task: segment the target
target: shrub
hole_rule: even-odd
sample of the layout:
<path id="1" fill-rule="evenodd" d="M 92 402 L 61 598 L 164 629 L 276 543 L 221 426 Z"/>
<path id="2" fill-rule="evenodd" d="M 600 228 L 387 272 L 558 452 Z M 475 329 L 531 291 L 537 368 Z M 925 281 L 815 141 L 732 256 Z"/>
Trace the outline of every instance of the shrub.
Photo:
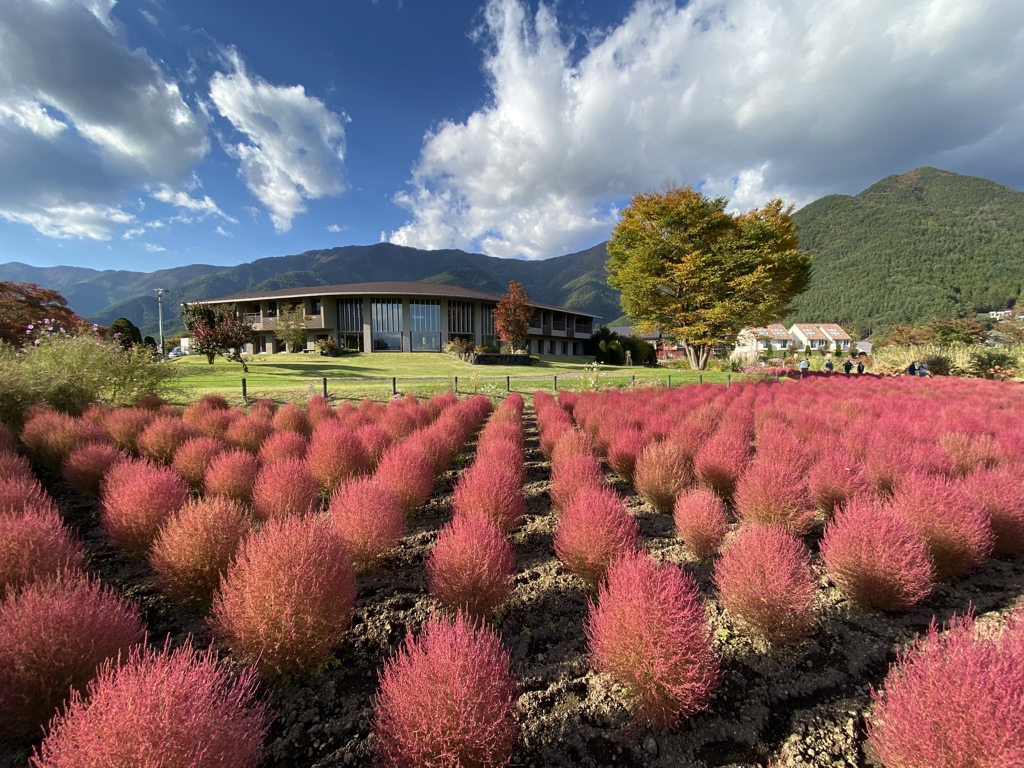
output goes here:
<path id="1" fill-rule="evenodd" d="M 73 451 L 64 462 L 61 468 L 62 477 L 75 491 L 95 497 L 99 495 L 101 482 L 107 469 L 118 461 L 128 457 L 112 445 L 100 443 L 89 443 Z"/>
<path id="2" fill-rule="evenodd" d="M 268 726 L 265 708 L 256 698 L 256 680 L 250 670 L 233 679 L 227 665 L 218 662 L 213 651 L 195 652 L 190 642 L 172 651 L 167 644 L 161 652 L 140 647 L 131 653 L 123 666 L 108 661 L 89 685 L 87 695 L 74 694 L 65 714 L 53 720 L 49 734 L 32 757 L 33 768 L 109 768 L 113 766 L 160 766 L 164 768 L 194 768 L 217 765 L 221 768 L 254 768 L 259 760 L 259 748 Z"/>
<path id="3" fill-rule="evenodd" d="M 204 488 L 206 473 L 213 459 L 225 451 L 227 447 L 223 441 L 217 438 L 205 436 L 191 438 L 181 445 L 175 453 L 171 465 L 174 470 L 179 474 L 192 489 L 198 491 Z"/>
<path id="4" fill-rule="evenodd" d="M 578 429 L 572 429 L 563 432 L 552 450 L 550 460 L 553 470 L 557 467 L 565 457 L 580 455 L 598 457 L 598 450 L 593 438 L 585 432 Z"/>
<path id="5" fill-rule="evenodd" d="M 27 459 L 13 452 L 5 451 L 0 451 L 0 482 L 10 482 L 31 484 L 37 482 Z M 4 504 L 0 502 L 0 509 Z"/>
<path id="6" fill-rule="evenodd" d="M 674 564 L 656 564 L 644 552 L 627 555 L 614 562 L 608 570 L 607 583 L 600 587 L 597 604 L 590 603 L 586 632 L 596 671 L 611 675 L 625 690 L 625 694 L 635 707 L 635 721 L 670 728 L 681 719 L 705 708 L 719 680 L 719 662 L 713 650 L 696 581 Z"/>
<path id="7" fill-rule="evenodd" d="M 14 453 L 17 449 L 17 438 L 10 428 L 0 422 L 0 453 Z"/>
<path id="8" fill-rule="evenodd" d="M 254 407 L 248 415 L 235 419 L 228 427 L 224 435 L 226 440 L 232 445 L 255 455 L 259 452 L 264 441 L 274 433 L 274 428 L 271 421 L 272 415 L 267 415 L 265 409 L 258 410 Z"/>
<path id="9" fill-rule="evenodd" d="M 977 470 L 967 477 L 963 486 L 970 499 L 988 516 L 994 539 L 993 554 L 1001 556 L 1014 556 L 1024 552 L 1024 478 L 1020 466 L 1006 466 L 998 468 Z"/>
<path id="10" fill-rule="evenodd" d="M 452 611 L 462 611 L 474 619 L 487 619 L 511 597 L 516 559 L 511 546 L 493 520 L 457 514 L 440 532 L 431 555 L 426 564 L 427 582 L 431 595 L 444 607 Z"/>
<path id="11" fill-rule="evenodd" d="M 194 601 L 203 604 L 209 604 L 221 577 L 251 526 L 243 508 L 236 502 L 221 495 L 190 501 L 177 511 L 161 529 L 154 542 L 149 555 L 149 562 L 155 573 L 157 588 L 171 599 L 180 602 Z"/>
<path id="12" fill-rule="evenodd" d="M 1019 611 L 1001 632 L 976 632 L 970 618 L 954 618 L 948 630 L 941 637 L 934 620 L 925 637 L 900 654 L 884 681 L 882 691 L 872 691 L 874 706 L 867 719 L 867 753 L 883 765 L 928 768 L 935 766 L 1018 766 L 1024 751 L 1024 624 Z"/>
<path id="13" fill-rule="evenodd" d="M 399 503 L 407 516 L 427 502 L 433 490 L 434 484 L 433 465 L 429 457 L 420 450 L 415 444 L 407 442 L 391 446 L 383 453 L 374 473 L 375 478 Z"/>
<path id="14" fill-rule="evenodd" d="M 334 532 L 343 543 L 357 571 L 362 572 L 372 569 L 398 546 L 406 528 L 405 512 L 401 504 L 379 481 L 371 477 L 360 477 L 352 480 L 339 488 L 331 498 L 329 511 Z"/>
<path id="15" fill-rule="evenodd" d="M 20 508 L 0 508 L 0 596 L 9 591 L 16 591 L 35 581 L 55 576 L 66 571 L 79 571 L 85 566 L 85 560 L 82 545 L 65 526 L 52 503 L 31 502 Z"/>
<path id="16" fill-rule="evenodd" d="M 648 444 L 636 460 L 633 482 L 639 495 L 660 514 L 667 514 L 672 512 L 676 497 L 692 480 L 692 473 L 689 464 L 673 442 L 657 442 Z"/>
<path id="17" fill-rule="evenodd" d="M 312 426 L 306 413 L 301 406 L 295 403 L 285 403 L 278 408 L 273 417 L 272 424 L 276 431 L 291 431 L 307 438 L 312 434 Z"/>
<path id="18" fill-rule="evenodd" d="M 808 556 L 800 540 L 782 526 L 753 524 L 743 526 L 725 547 L 715 569 L 714 577 L 722 607 L 751 630 L 753 634 L 769 642 L 788 642 L 806 634 L 814 621 L 812 606 L 815 590 L 815 581 Z"/>
<path id="19" fill-rule="evenodd" d="M 646 440 L 642 432 L 637 429 L 625 429 L 614 436 L 609 445 L 607 458 L 610 466 L 619 476 L 631 482 L 633 481 L 636 462 L 646 445 Z"/>
<path id="20" fill-rule="evenodd" d="M 378 692 L 374 708 L 374 723 L 380 763 L 389 768 L 441 768 L 445 766 L 475 766 L 479 768 L 497 768 L 508 764 L 517 739 L 518 729 L 515 712 L 516 686 L 512 673 L 510 656 L 493 629 L 473 625 L 461 615 L 452 620 L 434 616 L 424 623 L 417 638 L 408 633 L 404 644 L 386 663 L 380 674 Z"/>
<path id="21" fill-rule="evenodd" d="M 512 442 L 520 452 L 524 449 L 525 442 L 521 424 L 516 424 L 500 421 L 495 421 L 491 419 L 481 433 L 477 443 L 478 452 L 495 442 Z"/>
<path id="22" fill-rule="evenodd" d="M 376 424 L 364 424 L 356 429 L 355 433 L 367 455 L 370 467 L 375 467 L 379 461 L 383 453 L 392 443 L 392 437 L 385 429 Z"/>
<path id="23" fill-rule="evenodd" d="M 806 483 L 798 470 L 789 466 L 762 460 L 751 463 L 741 476 L 734 491 L 734 498 L 737 517 L 745 523 L 779 524 L 797 536 L 808 533 L 813 526 L 815 513 L 811 505 Z"/>
<path id="24" fill-rule="evenodd" d="M 871 487 L 856 460 L 843 449 L 839 448 L 824 453 L 811 467 L 807 475 L 807 485 L 811 500 L 817 509 L 830 516 L 846 501 L 869 493 Z"/>
<path id="25" fill-rule="evenodd" d="M 263 675 L 309 672 L 327 660 L 351 624 L 356 596 L 356 583 L 348 556 L 340 540 L 333 536 L 322 521 L 304 516 L 271 521 L 245 539 L 214 597 L 211 622 L 215 633 L 233 653 L 256 665 Z"/>
<path id="26" fill-rule="evenodd" d="M 522 448 L 512 441 L 504 439 L 494 439 L 482 444 L 478 442 L 476 460 L 484 464 L 499 465 L 516 476 L 518 485 L 522 485 L 526 479 L 526 468 Z"/>
<path id="27" fill-rule="evenodd" d="M 939 581 L 948 581 L 964 574 L 980 564 L 993 552 L 994 539 L 989 518 L 963 489 L 961 483 L 915 472 L 903 479 L 894 491 L 891 503 L 893 510 L 927 541 L 936 577 Z"/>
<path id="28" fill-rule="evenodd" d="M 697 452 L 694 458 L 694 473 L 697 480 L 713 490 L 726 500 L 731 498 L 738 480 L 750 460 L 748 445 L 742 437 L 730 432 L 716 433 L 709 438 Z"/>
<path id="29" fill-rule="evenodd" d="M 487 464 L 476 461 L 472 467 L 464 472 L 454 489 L 452 507 L 455 514 L 488 518 L 497 524 L 502 533 L 507 535 L 517 529 L 521 523 L 526 508 L 521 486 L 515 473 L 495 464 Z"/>
<path id="30" fill-rule="evenodd" d="M 158 416 L 147 425 L 137 439 L 137 447 L 141 455 L 162 464 L 170 464 L 177 450 L 189 439 L 196 436 L 196 431 L 176 417 L 168 416 Z"/>
<path id="31" fill-rule="evenodd" d="M 186 483 L 170 468 L 157 465 L 145 460 L 127 460 L 112 466 L 102 484 L 101 497 L 101 523 L 106 533 L 118 548 L 135 552 L 144 551 L 150 546 L 159 529 L 190 497 Z"/>
<path id="32" fill-rule="evenodd" d="M 927 544 L 908 523 L 875 499 L 856 499 L 847 503 L 826 527 L 820 547 L 820 552 L 832 581 L 846 598 L 869 609 L 895 611 L 908 609 L 930 595 L 934 573 Z"/>
<path id="33" fill-rule="evenodd" d="M 145 639 L 144 626 L 137 606 L 124 602 L 110 589 L 81 575 L 67 574 L 63 577 L 34 582 L 18 594 L 10 593 L 0 606 L 0 731 L 21 736 L 36 733 L 62 707 L 71 690 L 81 691 L 105 659 L 115 659 Z"/>
<path id="34" fill-rule="evenodd" d="M 319 508 L 320 499 L 319 486 L 306 461 L 294 458 L 274 462 L 259 469 L 253 489 L 252 513 L 258 520 L 308 514 Z"/>
<path id="35" fill-rule="evenodd" d="M 155 415 L 152 411 L 136 407 L 109 410 L 104 416 L 101 426 L 114 444 L 121 450 L 127 453 L 137 453 L 137 440 L 139 436 L 153 419 Z"/>
<path id="36" fill-rule="evenodd" d="M 697 487 L 685 490 L 677 496 L 673 509 L 673 516 L 678 537 L 684 541 L 688 549 L 700 560 L 710 560 L 718 553 L 728 530 L 728 518 L 726 505 L 714 492 L 707 488 Z"/>
<path id="37" fill-rule="evenodd" d="M 988 468 L 996 466 L 1000 460 L 999 446 L 989 434 L 967 434 L 960 432 L 950 432 L 940 436 L 938 442 L 943 451 L 952 459 L 958 472 L 962 475 L 967 475 L 978 468 Z"/>
<path id="38" fill-rule="evenodd" d="M 625 500 L 610 488 L 593 486 L 580 490 L 562 510 L 554 540 L 554 551 L 570 572 L 582 579 L 589 590 L 594 590 L 603 579 L 611 562 L 621 556 L 641 548 L 640 528 L 637 522 L 628 512 Z"/>
<path id="39" fill-rule="evenodd" d="M 236 421 L 244 417 L 244 413 L 236 409 L 227 410 L 204 408 L 197 410 L 191 414 L 188 406 L 182 416 L 182 420 L 194 428 L 198 434 L 224 439 L 231 425 Z"/>
<path id="40" fill-rule="evenodd" d="M 322 494 L 329 496 L 345 482 L 358 475 L 367 473 L 370 468 L 369 458 L 353 430 L 335 421 L 325 421 L 319 425 L 313 433 L 306 459 L 320 487 Z"/>
<path id="41" fill-rule="evenodd" d="M 253 455 L 243 450 L 229 450 L 219 454 L 212 459 L 205 474 L 204 485 L 205 492 L 210 495 L 224 496 L 246 506 L 252 505 L 254 487 L 260 468 L 259 460 Z"/>
<path id="42" fill-rule="evenodd" d="M 258 452 L 258 457 L 263 465 L 287 459 L 304 459 L 308 448 L 308 440 L 296 432 L 288 431 L 281 431 L 273 433 L 263 441 Z"/>
<path id="43" fill-rule="evenodd" d="M 553 468 L 548 492 L 555 510 L 560 510 L 570 503 L 575 495 L 584 489 L 605 486 L 605 481 L 600 462 L 593 454 L 576 454 L 563 457 L 556 470 Z"/>
<path id="44" fill-rule="evenodd" d="M 15 472 L 7 476 L 0 476 L 0 512 L 17 512 L 29 507 L 40 507 L 52 510 L 56 514 L 57 508 L 49 494 L 35 478 L 30 469 L 27 474 L 23 473 L 22 465 L 16 462 L 11 462 Z"/>
<path id="45" fill-rule="evenodd" d="M 883 495 L 891 494 L 898 483 L 913 470 L 915 454 L 914 448 L 904 442 L 887 435 L 880 435 L 869 441 L 863 463 L 864 474 L 876 492 Z"/>
<path id="46" fill-rule="evenodd" d="M 69 415 L 46 409 L 40 409 L 27 419 L 21 432 L 21 440 L 30 456 L 51 469 L 58 470 L 68 455 L 78 448 L 90 442 L 106 442 L 106 435 L 99 427 Z"/>

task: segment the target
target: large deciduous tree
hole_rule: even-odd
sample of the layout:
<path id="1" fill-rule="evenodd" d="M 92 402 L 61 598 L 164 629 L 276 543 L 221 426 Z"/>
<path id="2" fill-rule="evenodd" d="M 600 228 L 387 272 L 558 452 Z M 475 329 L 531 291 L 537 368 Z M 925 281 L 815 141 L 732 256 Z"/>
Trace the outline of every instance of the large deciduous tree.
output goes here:
<path id="1" fill-rule="evenodd" d="M 58 291 L 42 288 L 35 283 L 0 281 L 0 339 L 19 347 L 37 335 L 31 332 L 39 327 L 61 329 L 70 332 L 92 329 L 92 325 L 68 308 L 66 300 Z"/>
<path id="2" fill-rule="evenodd" d="M 255 332 L 251 323 L 245 321 L 237 314 L 234 305 L 212 305 L 195 303 L 191 304 L 183 303 L 181 316 L 191 338 L 190 346 L 198 353 L 206 355 L 209 363 L 213 364 L 215 356 L 226 353 L 226 359 L 241 363 L 244 372 L 248 372 L 247 365 L 241 355 L 242 348 L 255 339 Z"/>
<path id="3" fill-rule="evenodd" d="M 703 369 L 714 346 L 732 346 L 743 327 L 767 325 L 785 314 L 790 301 L 808 287 L 810 275 L 810 256 L 797 250 L 796 226 L 791 217 L 792 207 L 777 199 L 747 213 L 736 215 L 726 212 L 726 198 L 710 199 L 689 187 L 671 187 L 662 192 L 638 193 L 625 210 L 609 241 L 608 283 L 620 291 L 622 308 L 641 332 L 659 331 L 664 339 L 681 342 L 693 369 Z"/>
<path id="4" fill-rule="evenodd" d="M 535 310 L 527 303 L 529 298 L 523 286 L 519 282 L 511 281 L 507 293 L 498 303 L 493 311 L 496 332 L 500 340 L 509 345 L 511 351 L 514 352 L 525 349 L 531 320 Z"/>

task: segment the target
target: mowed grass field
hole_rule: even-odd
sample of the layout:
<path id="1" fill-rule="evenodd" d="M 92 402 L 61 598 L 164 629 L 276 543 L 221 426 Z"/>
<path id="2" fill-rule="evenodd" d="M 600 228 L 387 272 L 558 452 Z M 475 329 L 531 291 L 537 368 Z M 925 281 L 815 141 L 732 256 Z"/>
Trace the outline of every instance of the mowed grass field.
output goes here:
<path id="1" fill-rule="evenodd" d="M 510 390 L 528 395 L 539 389 L 554 391 L 557 377 L 557 388 L 573 390 L 630 386 L 635 381 L 637 385 L 713 383 L 726 383 L 728 374 L 639 367 L 593 366 L 593 358 L 576 356 L 543 356 L 530 367 L 473 365 L 445 353 L 364 353 L 331 358 L 310 354 L 280 353 L 253 356 L 247 361 L 249 372 L 243 373 L 241 365 L 218 356 L 211 366 L 204 356 L 191 355 L 168 362 L 180 373 L 180 378 L 169 399 L 176 404 L 184 404 L 204 395 L 214 393 L 222 395 L 235 404 L 242 404 L 242 379 L 245 383 L 248 399 L 267 398 L 279 401 L 306 401 L 310 396 L 323 393 L 323 379 L 327 379 L 328 395 L 335 399 L 389 399 L 395 391 L 426 396 L 457 390 L 458 394 L 486 394 L 499 397 Z"/>

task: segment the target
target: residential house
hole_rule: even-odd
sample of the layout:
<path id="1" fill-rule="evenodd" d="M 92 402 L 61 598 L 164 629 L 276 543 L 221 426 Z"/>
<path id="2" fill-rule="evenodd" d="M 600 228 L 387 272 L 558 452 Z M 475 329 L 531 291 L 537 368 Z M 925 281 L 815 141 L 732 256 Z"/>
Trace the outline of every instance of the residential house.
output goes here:
<path id="1" fill-rule="evenodd" d="M 736 346 L 730 355 L 730 360 L 751 361 L 768 353 L 783 356 L 793 347 L 793 339 L 788 330 L 780 323 L 774 323 L 764 327 L 748 327 L 742 330 L 738 336 Z"/>
<path id="2" fill-rule="evenodd" d="M 852 338 L 837 324 L 815 324 L 799 323 L 794 325 L 789 329 L 794 343 L 793 349 L 798 352 L 811 351 L 820 351 L 841 354 L 850 352 L 852 348 Z"/>

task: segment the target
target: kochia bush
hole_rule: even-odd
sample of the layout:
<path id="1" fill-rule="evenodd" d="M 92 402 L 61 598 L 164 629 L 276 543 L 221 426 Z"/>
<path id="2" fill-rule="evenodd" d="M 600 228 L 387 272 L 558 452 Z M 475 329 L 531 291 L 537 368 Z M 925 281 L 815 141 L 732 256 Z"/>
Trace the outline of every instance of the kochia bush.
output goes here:
<path id="1" fill-rule="evenodd" d="M 0 597 L 8 591 L 15 591 L 37 580 L 55 576 L 65 571 L 79 571 L 84 567 L 85 561 L 82 545 L 68 530 L 52 503 L 30 503 L 19 509 L 0 509 Z"/>
<path id="2" fill-rule="evenodd" d="M 549 493 L 553 506 L 557 511 L 566 507 L 579 492 L 585 489 L 605 486 L 605 481 L 600 462 L 594 455 L 587 453 L 564 456 L 557 467 L 552 469 Z"/>
<path id="3" fill-rule="evenodd" d="M 670 728 L 681 719 L 705 708 L 719 680 L 719 661 L 711 645 L 711 640 L 695 580 L 672 563 L 658 564 L 641 552 L 628 555 L 614 562 L 608 570 L 607 583 L 601 586 L 596 605 L 591 602 L 586 631 L 595 669 L 612 676 L 635 707 L 635 721 Z"/>
<path id="4" fill-rule="evenodd" d="M 591 486 L 581 489 L 562 510 L 554 540 L 555 553 L 571 573 L 583 580 L 589 590 L 594 590 L 604 578 L 610 564 L 619 557 L 640 549 L 642 542 L 638 523 L 629 513 L 624 499 L 610 487 Z"/>
<path id="5" fill-rule="evenodd" d="M 118 461 L 128 457 L 112 445 L 103 443 L 89 443 L 71 452 L 60 467 L 62 476 L 72 488 L 81 493 L 95 497 L 99 495 L 101 483 L 108 468 Z"/>
<path id="6" fill-rule="evenodd" d="M 264 440 L 258 452 L 258 457 L 262 463 L 267 464 L 287 459 L 304 459 L 308 448 L 308 439 L 294 431 L 280 431 L 273 433 Z"/>
<path id="7" fill-rule="evenodd" d="M 738 480 L 734 493 L 737 517 L 744 523 L 776 524 L 784 527 L 797 536 L 808 533 L 813 526 L 815 515 L 809 496 L 807 486 L 800 473 L 792 467 L 766 460 L 758 460 L 750 464 Z"/>
<path id="8" fill-rule="evenodd" d="M 677 535 L 699 560 L 709 560 L 717 554 L 728 531 L 729 524 L 727 507 L 720 497 L 708 488 L 696 487 L 684 491 L 677 496 L 673 510 L 673 514 Z"/>
<path id="9" fill-rule="evenodd" d="M 199 653 L 188 643 L 172 651 L 167 645 L 162 652 L 141 648 L 131 653 L 123 666 L 108 661 L 89 685 L 87 697 L 74 693 L 66 713 L 52 721 L 49 734 L 31 759 L 32 768 L 110 768 L 114 766 L 160 766 L 164 768 L 196 768 L 215 765 L 221 768 L 256 768 L 260 746 L 269 724 L 264 705 L 256 699 L 256 682 L 251 670 L 234 679 L 227 666 L 218 662 L 212 649 Z"/>
<path id="10" fill-rule="evenodd" d="M 426 565 L 428 587 L 435 599 L 444 607 L 453 611 L 463 611 L 473 618 L 486 619 L 505 603 L 512 593 L 515 559 L 513 549 L 493 520 L 481 517 L 456 515 L 454 519 L 440 531 L 432 553 Z"/>
<path id="11" fill-rule="evenodd" d="M 274 429 L 278 431 L 290 431 L 307 438 L 312 434 L 312 427 L 306 412 L 296 403 L 287 403 L 280 406 L 274 414 L 272 422 Z"/>
<path id="12" fill-rule="evenodd" d="M 204 486 L 206 494 L 224 496 L 246 506 L 252 503 L 253 491 L 260 468 L 259 460 L 247 451 L 235 449 L 221 453 L 212 459 L 205 475 Z"/>
<path id="13" fill-rule="evenodd" d="M 321 423 L 313 432 L 306 459 L 319 485 L 322 494 L 329 497 L 341 484 L 358 475 L 367 473 L 370 469 L 370 460 L 361 442 L 351 429 L 334 420 L 328 420 Z"/>
<path id="14" fill-rule="evenodd" d="M 845 501 L 867 494 L 871 491 L 871 487 L 858 462 L 843 449 L 838 447 L 827 450 L 810 468 L 807 474 L 807 484 L 811 500 L 815 507 L 830 517 Z"/>
<path id="15" fill-rule="evenodd" d="M 334 533 L 343 543 L 357 572 L 371 570 L 397 547 L 406 529 L 406 516 L 402 504 L 374 477 L 361 477 L 352 480 L 340 487 L 331 498 L 329 512 Z"/>
<path id="16" fill-rule="evenodd" d="M 178 473 L 193 490 L 199 491 L 204 487 L 206 473 L 213 459 L 225 451 L 227 447 L 223 441 L 217 438 L 205 436 L 190 438 L 176 450 L 171 464 L 172 468 Z"/>
<path id="17" fill-rule="evenodd" d="M 430 458 L 413 443 L 406 442 L 390 446 L 385 450 L 376 466 L 374 478 L 398 500 L 407 516 L 427 502 L 433 490 L 434 484 L 433 464 Z"/>
<path id="18" fill-rule="evenodd" d="M 264 441 L 274 433 L 272 415 L 268 415 L 266 410 L 257 410 L 255 405 L 248 415 L 233 420 L 224 433 L 225 439 L 232 445 L 253 454 L 258 454 Z"/>
<path id="19" fill-rule="evenodd" d="M 258 520 L 308 514 L 318 508 L 320 503 L 319 486 L 311 470 L 306 462 L 297 458 L 291 458 L 274 462 L 259 469 L 253 489 L 252 513 Z"/>
<path id="20" fill-rule="evenodd" d="M 171 416 L 158 416 L 146 426 L 137 439 L 137 448 L 141 455 L 161 464 L 170 464 L 176 452 L 188 439 L 197 436 L 197 431 L 177 417 Z"/>
<path id="21" fill-rule="evenodd" d="M 988 516 L 994 539 L 994 555 L 1012 556 L 1024 553 L 1024 467 L 1018 464 L 988 469 L 979 469 L 969 475 L 964 482 L 964 490 L 974 503 Z"/>
<path id="22" fill-rule="evenodd" d="M 709 438 L 697 451 L 694 457 L 694 473 L 698 482 L 712 489 L 724 499 L 731 498 L 738 480 L 749 461 L 749 447 L 742 435 L 731 432 L 720 432 Z"/>
<path id="23" fill-rule="evenodd" d="M 127 453 L 137 453 L 137 438 L 156 415 L 152 411 L 140 408 L 122 408 L 108 411 L 104 416 L 102 423 L 102 428 L 118 448 Z"/>
<path id="24" fill-rule="evenodd" d="M 379 687 L 374 709 L 374 723 L 380 764 L 389 768 L 454 768 L 458 766 L 473 766 L 477 768 L 499 768 L 508 764 L 519 733 L 515 713 L 516 685 L 512 674 L 510 656 L 493 630 L 472 624 L 462 615 L 452 620 L 434 616 L 424 623 L 418 636 L 408 635 L 402 648 L 387 661 L 379 677 Z"/>
<path id="25" fill-rule="evenodd" d="M 52 469 L 58 469 L 70 453 L 89 442 L 106 442 L 107 436 L 100 427 L 78 418 L 59 412 L 43 408 L 35 411 L 26 421 L 21 432 L 21 440 L 30 456 Z"/>
<path id="26" fill-rule="evenodd" d="M 670 514 L 678 494 L 691 483 L 693 477 L 691 467 L 683 454 L 673 442 L 650 442 L 636 460 L 633 481 L 637 491 L 644 500 L 653 507 L 656 512 L 663 514 Z"/>
<path id="27" fill-rule="evenodd" d="M 607 457 L 609 465 L 619 476 L 629 481 L 633 481 L 636 461 L 646 446 L 647 441 L 640 429 L 625 429 L 614 436 L 610 442 Z"/>
<path id="28" fill-rule="evenodd" d="M 127 460 L 114 465 L 108 472 L 103 482 L 101 494 L 101 522 L 104 530 L 118 548 L 140 553 L 149 547 L 159 529 L 189 498 L 189 490 L 184 480 L 170 468 L 144 460 Z"/>
<path id="29" fill-rule="evenodd" d="M 501 465 L 476 461 L 472 467 L 464 472 L 454 489 L 452 505 L 455 514 L 487 518 L 495 522 L 503 534 L 509 534 L 518 528 L 525 512 L 525 501 L 517 473 L 507 470 Z"/>

